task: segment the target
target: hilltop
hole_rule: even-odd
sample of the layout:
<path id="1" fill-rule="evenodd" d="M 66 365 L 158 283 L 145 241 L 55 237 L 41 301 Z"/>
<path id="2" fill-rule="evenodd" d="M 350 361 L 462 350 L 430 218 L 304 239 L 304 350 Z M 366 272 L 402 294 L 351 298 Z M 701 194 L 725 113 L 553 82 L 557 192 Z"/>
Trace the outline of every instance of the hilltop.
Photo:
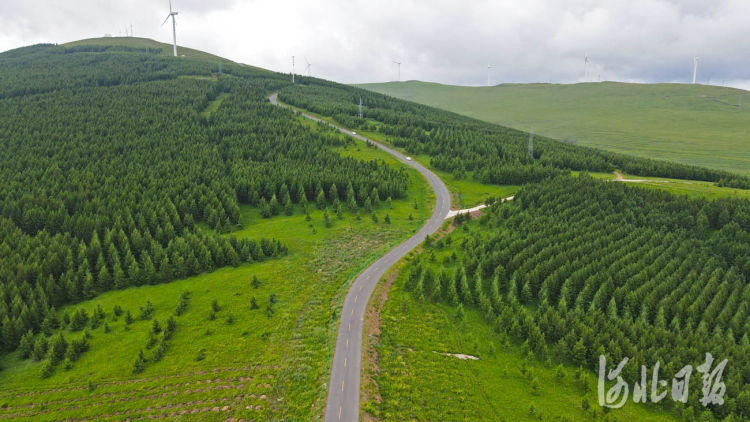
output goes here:
<path id="1" fill-rule="evenodd" d="M 130 37 L 100 37 L 80 40 L 62 44 L 61 45 L 67 47 L 72 47 L 86 45 L 119 46 L 138 48 L 144 48 L 159 49 L 162 51 L 158 54 L 172 55 L 172 44 L 159 42 L 148 38 Z M 185 47 L 178 45 L 178 55 L 190 58 L 230 61 L 226 59 L 209 53 L 194 49 Z"/>
<path id="2" fill-rule="evenodd" d="M 503 84 L 491 87 L 464 87 L 414 81 L 407 82 L 364 84 L 357 86 L 373 91 L 447 110 L 486 121 L 528 131 L 533 127 L 535 133 L 579 144 L 637 156 L 669 160 L 689 164 L 731 171 L 746 175 L 750 174 L 750 145 L 747 141 L 747 128 L 750 123 L 750 110 L 739 106 L 738 102 L 750 102 L 750 93 L 738 89 L 715 86 L 677 84 L 632 84 L 608 82 L 567 85 L 555 84 Z"/>

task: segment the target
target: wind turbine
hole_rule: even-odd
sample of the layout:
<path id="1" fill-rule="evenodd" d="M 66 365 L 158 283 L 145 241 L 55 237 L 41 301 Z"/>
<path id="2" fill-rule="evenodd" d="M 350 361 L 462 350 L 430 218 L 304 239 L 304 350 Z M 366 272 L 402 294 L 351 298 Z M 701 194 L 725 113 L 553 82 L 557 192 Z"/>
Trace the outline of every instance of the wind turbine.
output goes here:
<path id="1" fill-rule="evenodd" d="M 292 56 L 292 83 L 295 83 L 295 58 L 296 57 Z"/>
<path id="2" fill-rule="evenodd" d="M 400 81 L 400 67 L 402 63 L 401 61 L 394 61 L 398 66 L 398 77 L 397 81 L 401 82 Z"/>
<path id="3" fill-rule="evenodd" d="M 177 57 L 176 40 L 176 27 L 175 16 L 179 13 L 177 12 L 172 11 L 171 0 L 170 0 L 169 4 L 170 8 L 170 13 L 162 24 L 162 26 L 168 21 L 171 16 L 173 23 L 173 52 L 175 57 Z"/>
<path id="4" fill-rule="evenodd" d="M 487 85 L 489 88 L 490 84 L 490 71 L 491 67 L 489 63 L 488 62 L 487 69 Z"/>
<path id="5" fill-rule="evenodd" d="M 584 61 L 584 83 L 586 80 L 586 69 L 588 61 L 589 61 L 587 53 L 586 53 Z"/>
<path id="6" fill-rule="evenodd" d="M 306 69 L 309 77 L 311 74 L 311 67 L 314 65 L 308 61 L 306 57 L 305 58 L 307 64 Z"/>
<path id="7" fill-rule="evenodd" d="M 693 80 L 693 84 L 696 84 L 697 70 L 698 63 L 699 59 L 699 57 L 695 57 L 694 60 L 694 69 Z"/>

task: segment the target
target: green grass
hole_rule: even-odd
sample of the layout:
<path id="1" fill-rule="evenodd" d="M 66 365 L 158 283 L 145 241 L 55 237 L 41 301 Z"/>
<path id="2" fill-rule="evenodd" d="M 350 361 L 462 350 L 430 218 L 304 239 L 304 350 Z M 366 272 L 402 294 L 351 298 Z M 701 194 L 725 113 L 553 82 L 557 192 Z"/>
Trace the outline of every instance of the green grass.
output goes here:
<path id="1" fill-rule="evenodd" d="M 750 191 L 716 186 L 715 184 L 710 182 L 686 180 L 651 177 L 644 177 L 629 175 L 622 175 L 625 179 L 648 180 L 653 180 L 653 182 L 629 182 L 629 185 L 660 189 L 666 190 L 673 193 L 681 195 L 687 195 L 693 197 L 704 197 L 710 199 L 714 199 L 726 197 L 750 199 Z"/>
<path id="2" fill-rule="evenodd" d="M 412 81 L 398 83 L 364 84 L 358 86 L 374 91 L 440 108 L 483 120 L 527 131 L 532 127 L 536 133 L 563 140 L 567 139 L 580 144 L 643 157 L 663 159 L 750 175 L 750 143 L 747 139 L 747 129 L 750 125 L 750 109 L 737 107 L 741 95 L 744 102 L 750 102 L 750 95 L 744 90 L 714 86 L 676 84 L 631 84 L 606 82 L 568 85 L 550 84 L 504 84 L 492 87 L 462 87 Z"/>
<path id="3" fill-rule="evenodd" d="M 530 416 L 529 409 L 531 405 L 540 411 L 545 420 L 594 420 L 589 412 L 582 410 L 582 400 L 585 396 L 599 417 L 603 416 L 596 394 L 596 378 L 593 373 L 583 371 L 588 388 L 582 389 L 574 379 L 575 367 L 564 365 L 565 377 L 561 380 L 555 374 L 556 360 L 551 367 L 545 362 L 526 358 L 518 345 L 496 333 L 476 309 L 467 309 L 465 321 L 455 319 L 455 309 L 447 305 L 419 302 L 403 290 L 407 272 L 402 270 L 391 289 L 381 315 L 380 337 L 376 347 L 379 355 L 377 380 L 381 401 L 363 402 L 363 409 L 375 412 L 380 421 L 416 420 L 421 421 L 515 421 L 540 420 Z M 631 400 L 621 409 L 610 411 L 619 420 L 658 421 L 677 419 L 664 410 L 635 403 Z M 429 250 L 422 255 L 424 260 L 434 254 L 436 269 L 454 249 Z M 462 252 L 458 246 L 465 233 L 460 229 L 452 233 L 453 243 L 460 258 Z M 476 356 L 479 360 L 463 360 L 438 353 L 460 353 Z M 538 393 L 532 393 L 531 381 L 536 376 L 540 387 Z M 532 376 L 524 376 L 520 369 L 525 366 L 531 371 Z M 478 230 L 477 221 L 470 223 L 471 230 Z"/>
<path id="4" fill-rule="evenodd" d="M 226 93 L 222 93 L 217 96 L 217 98 L 210 102 L 206 108 L 201 114 L 202 115 L 207 118 L 215 111 L 218 109 L 224 99 L 231 94 Z"/>
<path id="5" fill-rule="evenodd" d="M 59 364 L 50 378 L 40 379 L 41 362 L 20 359 L 18 351 L 0 359 L 0 416 L 31 411 L 35 420 L 56 420 L 139 410 L 138 415 L 148 416 L 174 412 L 158 407 L 183 403 L 177 411 L 230 406 L 221 416 L 262 420 L 287 417 L 291 420 L 309 420 L 316 414 L 328 353 L 332 305 L 347 277 L 374 254 L 416 229 L 432 212 L 434 196 L 427 193 L 428 185 L 418 172 L 410 171 L 408 198 L 393 201 L 393 209 L 386 209 L 385 201 L 375 212 L 381 220 L 375 224 L 363 210 L 360 221 L 348 210 L 341 220 L 329 209 L 333 226 L 327 229 L 323 223 L 323 212 L 310 203 L 312 222 L 307 222 L 300 207 L 296 206 L 293 215 L 263 219 L 254 207 L 242 206 L 242 228 L 234 231 L 235 237 L 274 237 L 289 246 L 289 255 L 264 262 L 219 269 L 213 272 L 161 285 L 147 286 L 106 293 L 90 301 L 64 308 L 60 312 L 83 308 L 90 313 L 98 303 L 104 308 L 111 333 L 105 333 L 103 326 L 91 330 L 90 349 L 67 371 Z M 187 313 L 177 317 L 177 329 L 161 362 L 151 362 L 154 350 L 144 348 L 153 321 L 138 321 L 138 307 L 151 300 L 156 309 L 154 318 L 163 323 L 175 310 L 179 295 L 186 290 L 191 292 Z M 348 149 L 362 158 L 382 159 L 394 166 L 406 166 L 382 151 L 369 148 L 359 141 L 357 145 Z M 221 384 L 236 388 L 186 393 L 185 381 L 193 389 L 205 387 L 207 379 L 219 379 Z M 111 311 L 116 304 L 131 312 L 137 320 L 128 329 L 122 316 L 115 321 Z M 144 373 L 132 376 L 133 361 L 142 348 L 148 361 Z M 264 309 L 271 292 L 279 298 L 273 317 L 267 317 Z M 208 318 L 211 303 L 215 298 L 221 307 L 214 321 Z M 194 420 L 216 420 L 216 413 L 191 415 Z M 53 389 L 74 387 L 82 390 L 39 393 Z M 262 309 L 251 310 L 249 304 L 253 295 Z M 255 274 L 262 282 L 257 290 L 250 283 Z M 67 340 L 83 335 L 64 330 Z M 205 359 L 198 361 L 196 355 L 205 348 Z M 235 321 L 229 325 L 225 319 L 231 311 Z M 391 216 L 390 226 L 383 221 L 386 211 Z M 90 380 L 96 387 L 93 393 L 86 390 Z M 112 393 L 113 404 L 100 396 Z M 423 204 L 414 210 L 414 199 Z M 179 396 L 161 395 L 177 391 Z M 202 230 L 212 232 L 203 224 Z"/>

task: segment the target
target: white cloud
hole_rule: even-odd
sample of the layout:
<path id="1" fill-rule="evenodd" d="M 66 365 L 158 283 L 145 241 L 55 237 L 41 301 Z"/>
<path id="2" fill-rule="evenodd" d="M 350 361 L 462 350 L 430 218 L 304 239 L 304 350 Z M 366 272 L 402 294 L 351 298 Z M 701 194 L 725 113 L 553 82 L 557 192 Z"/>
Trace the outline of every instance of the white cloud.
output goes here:
<path id="1" fill-rule="evenodd" d="M 583 54 L 589 53 L 589 79 L 652 82 L 691 81 L 693 57 L 701 56 L 699 80 L 725 81 L 744 88 L 750 85 L 748 73 L 750 58 L 743 41 L 750 37 L 750 26 L 745 23 L 750 13 L 750 2 L 743 0 L 495 0 L 382 0 L 377 2 L 360 0 L 213 0 L 174 0 L 174 8 L 180 13 L 177 18 L 178 43 L 265 68 L 287 72 L 291 70 L 291 55 L 297 56 L 297 73 L 304 72 L 305 57 L 313 63 L 313 75 L 347 83 L 391 80 L 397 77 L 396 59 L 402 59 L 402 79 L 416 79 L 458 84 L 483 84 L 486 80 L 486 63 L 492 62 L 493 82 L 576 82 L 583 78 Z M 0 10 L 0 51 L 39 42 L 62 42 L 119 33 L 132 22 L 136 35 L 171 42 L 171 28 L 159 26 L 168 12 L 168 1 L 125 0 L 103 3 L 99 1 L 4 0 Z"/>

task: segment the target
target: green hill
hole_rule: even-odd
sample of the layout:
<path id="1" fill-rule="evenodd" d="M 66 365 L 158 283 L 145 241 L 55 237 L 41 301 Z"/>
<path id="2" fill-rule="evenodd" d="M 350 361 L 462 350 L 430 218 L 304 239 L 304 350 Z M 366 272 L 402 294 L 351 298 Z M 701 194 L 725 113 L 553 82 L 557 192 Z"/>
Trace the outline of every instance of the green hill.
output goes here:
<path id="1" fill-rule="evenodd" d="M 362 88 L 527 131 L 533 127 L 535 133 L 580 144 L 643 157 L 663 159 L 750 175 L 750 145 L 747 129 L 750 124 L 750 109 L 738 106 L 741 96 L 743 103 L 750 102 L 749 92 L 737 89 L 713 86 L 674 84 L 632 84 L 605 82 L 569 85 L 547 84 L 504 84 L 492 87 L 463 87 L 413 81 L 398 83 L 362 84 Z"/>
<path id="2" fill-rule="evenodd" d="M 161 49 L 160 54 L 172 55 L 173 48 L 171 44 L 159 42 L 148 38 L 130 37 L 101 37 L 97 38 L 85 39 L 62 44 L 63 46 L 68 47 L 87 45 L 114 46 L 119 46 L 139 48 Z M 216 60 L 227 62 L 228 60 L 212 54 L 178 45 L 178 55 L 193 58 Z"/>

